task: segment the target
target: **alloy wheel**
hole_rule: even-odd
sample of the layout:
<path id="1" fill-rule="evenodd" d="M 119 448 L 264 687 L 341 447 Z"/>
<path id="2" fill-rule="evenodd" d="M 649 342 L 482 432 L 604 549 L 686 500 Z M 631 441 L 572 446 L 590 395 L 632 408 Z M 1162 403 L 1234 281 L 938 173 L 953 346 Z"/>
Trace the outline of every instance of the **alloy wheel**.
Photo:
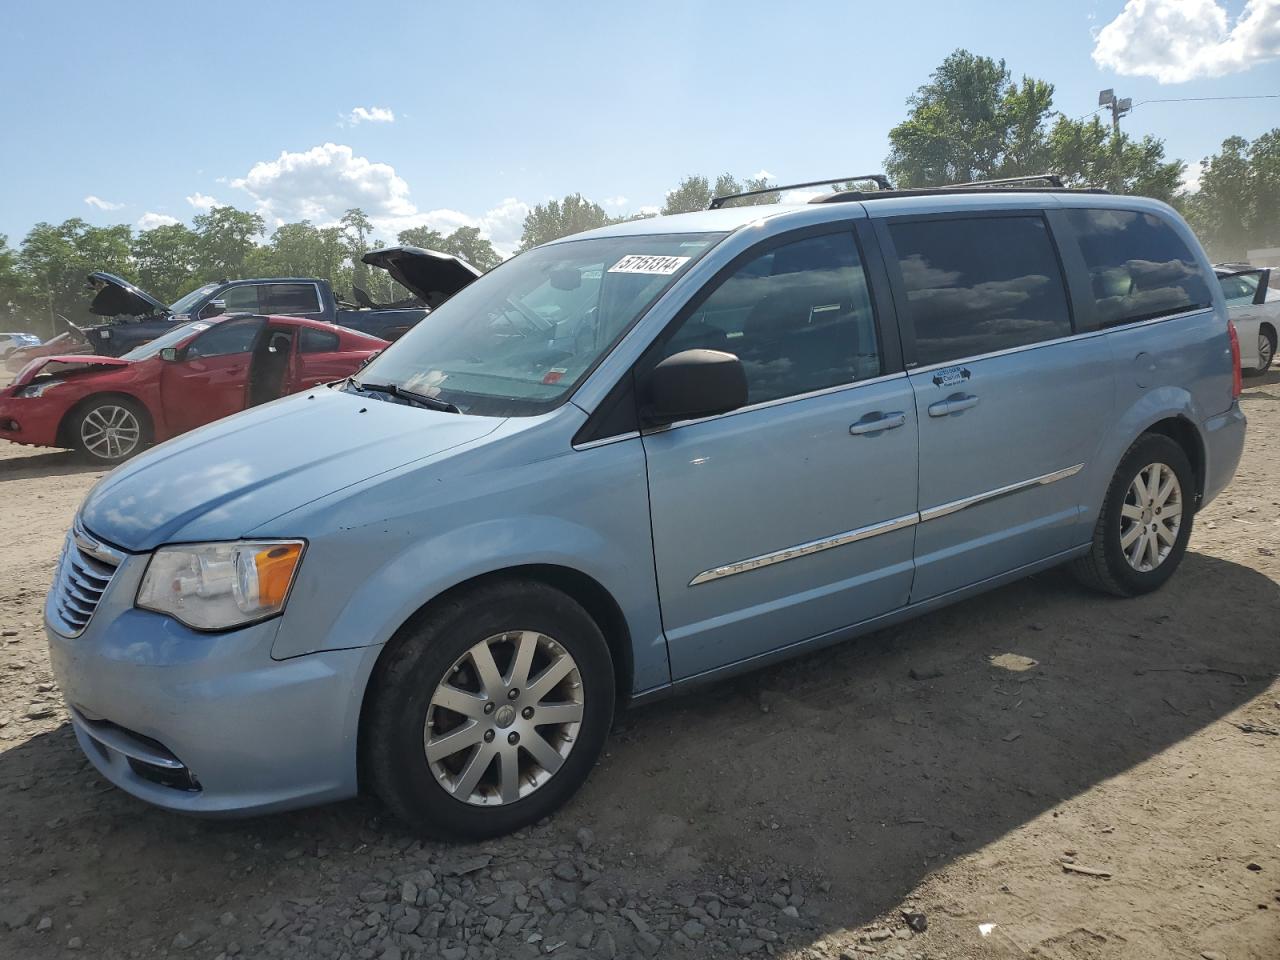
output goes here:
<path id="1" fill-rule="evenodd" d="M 425 717 L 424 748 L 433 777 L 457 800 L 479 806 L 504 805 L 520 800 L 546 784 L 563 764 L 577 740 L 584 712 L 583 684 L 577 664 L 565 648 L 550 637 L 535 631 L 513 631 L 492 636 L 475 644 L 454 662 L 434 691 Z"/>
<path id="2" fill-rule="evenodd" d="M 115 460 L 125 458 L 137 448 L 141 437 L 141 426 L 135 414 L 126 407 L 113 404 L 104 404 L 93 409 L 83 419 L 80 426 L 80 438 L 85 448 L 92 454 L 102 460 Z"/>
<path id="3" fill-rule="evenodd" d="M 1174 547 L 1182 521 L 1183 505 L 1181 488 L 1176 473 L 1165 463 L 1152 463 L 1140 470 L 1131 483 L 1121 510 L 1120 546 L 1129 565 L 1138 572 L 1151 572 L 1163 563 Z"/>
<path id="4" fill-rule="evenodd" d="M 1270 366 L 1273 356 L 1274 349 L 1270 337 L 1265 333 L 1260 332 L 1258 344 L 1259 370 L 1265 370 Z"/>

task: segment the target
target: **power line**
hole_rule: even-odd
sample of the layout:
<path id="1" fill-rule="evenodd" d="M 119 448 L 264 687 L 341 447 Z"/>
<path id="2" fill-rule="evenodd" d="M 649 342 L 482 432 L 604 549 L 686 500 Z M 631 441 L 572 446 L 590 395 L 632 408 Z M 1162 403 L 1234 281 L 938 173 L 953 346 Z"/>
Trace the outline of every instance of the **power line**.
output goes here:
<path id="1" fill-rule="evenodd" d="M 1144 105 L 1158 103 L 1198 102 L 1264 99 L 1280 99 L 1280 94 L 1266 94 L 1262 95 L 1243 95 L 1208 97 L 1162 98 L 1150 99 L 1136 102 L 1132 105 L 1131 109 Z M 1072 121 L 1077 122 L 1086 118 L 1097 115 L 1101 110 L 1109 108 L 1105 106 L 1099 106 L 1093 110 L 1079 116 Z"/>

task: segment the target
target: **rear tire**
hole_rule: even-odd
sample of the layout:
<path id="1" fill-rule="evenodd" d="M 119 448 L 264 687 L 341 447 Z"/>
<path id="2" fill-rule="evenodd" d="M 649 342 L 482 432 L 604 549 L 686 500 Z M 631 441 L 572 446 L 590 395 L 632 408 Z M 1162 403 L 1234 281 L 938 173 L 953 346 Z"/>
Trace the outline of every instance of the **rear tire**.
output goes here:
<path id="1" fill-rule="evenodd" d="M 1192 529 L 1195 507 L 1195 476 L 1184 450 L 1167 436 L 1145 433 L 1128 449 L 1114 475 L 1095 526 L 1090 552 L 1072 563 L 1072 571 L 1080 582 L 1094 589 L 1128 598 L 1155 590 L 1167 581 L 1182 560 Z"/>
<path id="2" fill-rule="evenodd" d="M 1249 372 L 1254 375 L 1261 375 L 1268 371 L 1273 364 L 1277 346 L 1277 340 L 1276 333 L 1267 326 L 1260 327 L 1258 348 L 1259 364 Z"/>
<path id="3" fill-rule="evenodd" d="M 151 442 L 150 420 L 144 408 L 135 401 L 126 397 L 106 395 L 89 398 L 70 417 L 67 427 L 68 437 L 73 447 L 83 458 L 98 464 L 113 465 L 124 461 L 137 454 Z"/>
<path id="4" fill-rule="evenodd" d="M 562 806 L 585 781 L 604 744 L 614 709 L 614 673 L 608 647 L 598 626 L 580 605 L 558 590 L 534 581 L 507 581 L 478 587 L 442 602 L 395 640 L 374 671 L 363 727 L 365 769 L 374 791 L 395 815 L 419 833 L 442 838 L 482 839 L 508 833 L 544 818 Z"/>

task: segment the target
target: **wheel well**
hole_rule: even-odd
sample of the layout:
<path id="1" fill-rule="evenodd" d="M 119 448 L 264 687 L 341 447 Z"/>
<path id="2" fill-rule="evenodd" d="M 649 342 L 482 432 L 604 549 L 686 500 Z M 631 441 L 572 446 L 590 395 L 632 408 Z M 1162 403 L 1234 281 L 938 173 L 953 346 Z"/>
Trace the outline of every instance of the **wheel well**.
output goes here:
<path id="1" fill-rule="evenodd" d="M 72 421 L 79 412 L 92 403 L 98 402 L 104 399 L 115 399 L 127 401 L 137 408 L 143 420 L 143 425 L 148 434 L 154 437 L 154 422 L 146 405 L 135 396 L 123 392 L 107 391 L 86 396 L 70 408 L 64 415 L 58 426 L 56 437 L 59 446 L 69 448 L 74 447 L 73 439 L 70 435 L 70 426 Z"/>
<path id="2" fill-rule="evenodd" d="M 608 590 L 592 577 L 572 568 L 550 564 L 529 564 L 507 568 L 473 577 L 446 590 L 417 609 L 398 629 L 379 656 L 379 661 L 439 605 L 478 586 L 505 580 L 519 580 L 539 582 L 559 590 L 579 603 L 600 629 L 605 639 L 614 665 L 616 694 L 621 702 L 631 695 L 634 665 L 631 635 L 621 609 Z M 365 714 L 370 702 L 369 693 L 379 672 L 376 664 L 363 694 L 357 752 L 357 771 L 362 790 L 365 783 L 363 732 L 365 728 Z"/>
<path id="3" fill-rule="evenodd" d="M 1167 418 L 1150 425 L 1145 432 L 1163 435 L 1177 443 L 1183 450 L 1192 466 L 1196 484 L 1196 498 L 1197 506 L 1203 496 L 1205 481 L 1205 455 L 1202 441 L 1197 430 L 1188 419 L 1179 416 Z"/>
<path id="4" fill-rule="evenodd" d="M 1270 323 L 1265 321 L 1260 324 L 1260 331 L 1265 332 L 1271 342 L 1273 349 L 1275 349 L 1277 345 L 1277 332 L 1274 326 Z"/>

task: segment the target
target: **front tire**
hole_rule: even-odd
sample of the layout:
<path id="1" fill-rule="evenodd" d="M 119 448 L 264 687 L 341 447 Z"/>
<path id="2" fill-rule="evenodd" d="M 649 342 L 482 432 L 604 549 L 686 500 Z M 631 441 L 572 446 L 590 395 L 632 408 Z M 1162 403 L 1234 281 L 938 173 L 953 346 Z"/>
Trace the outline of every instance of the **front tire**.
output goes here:
<path id="1" fill-rule="evenodd" d="M 558 590 L 537 582 L 509 581 L 479 587 L 443 601 L 395 640 L 375 670 L 362 732 L 367 773 L 374 791 L 397 817 L 420 833 L 441 838 L 481 839 L 508 833 L 546 817 L 562 806 L 586 779 L 605 742 L 614 709 L 614 673 L 608 648 L 600 629 L 580 605 Z"/>
<path id="2" fill-rule="evenodd" d="M 71 417 L 67 428 L 73 448 L 91 462 L 108 465 L 117 464 L 137 454 L 150 442 L 150 422 L 144 409 L 136 402 L 128 398 L 115 396 L 93 397 L 83 404 Z"/>
<path id="3" fill-rule="evenodd" d="M 1265 326 L 1259 329 L 1258 353 L 1259 361 L 1258 366 L 1249 372 L 1255 375 L 1260 375 L 1268 371 L 1273 364 L 1277 346 L 1275 333 Z"/>
<path id="4" fill-rule="evenodd" d="M 1168 580 L 1180 563 L 1190 537 L 1195 509 L 1195 475 L 1183 448 L 1166 436 L 1146 433 L 1137 439 L 1122 459 L 1110 485 L 1095 528 L 1090 552 L 1072 563 L 1073 572 L 1084 585 L 1119 596 L 1130 597 L 1156 590 Z"/>

